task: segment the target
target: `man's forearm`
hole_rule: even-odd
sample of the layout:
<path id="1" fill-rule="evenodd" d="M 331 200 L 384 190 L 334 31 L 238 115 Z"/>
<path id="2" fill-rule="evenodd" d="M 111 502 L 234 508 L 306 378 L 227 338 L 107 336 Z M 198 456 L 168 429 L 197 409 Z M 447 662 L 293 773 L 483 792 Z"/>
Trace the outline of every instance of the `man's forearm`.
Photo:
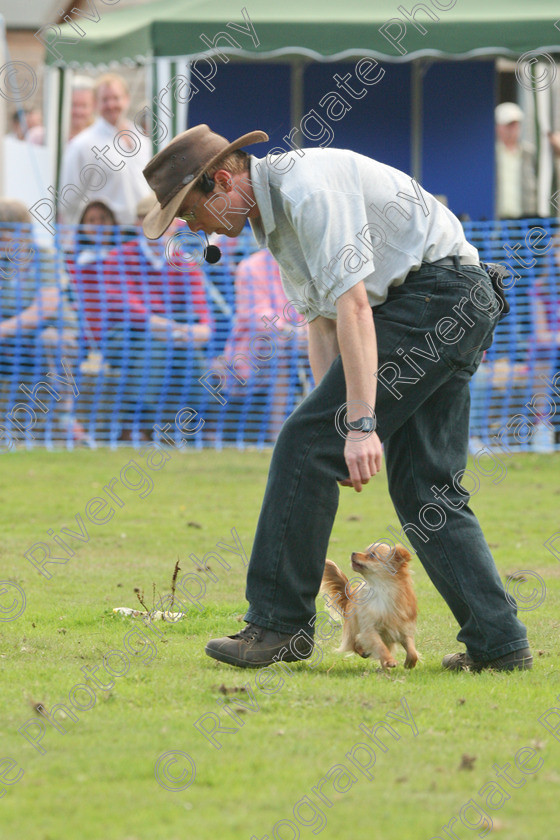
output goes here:
<path id="1" fill-rule="evenodd" d="M 309 326 L 308 339 L 308 353 L 315 384 L 318 385 L 336 357 L 341 353 L 338 345 L 336 323 L 337 322 L 320 317 L 311 322 Z"/>
<path id="2" fill-rule="evenodd" d="M 366 298 L 362 299 L 358 291 L 351 290 L 337 301 L 337 333 L 346 381 L 348 409 L 348 420 L 355 420 L 369 413 L 367 406 L 373 411 L 375 405 L 377 380 L 376 376 L 378 363 L 376 334 L 372 313 Z"/>

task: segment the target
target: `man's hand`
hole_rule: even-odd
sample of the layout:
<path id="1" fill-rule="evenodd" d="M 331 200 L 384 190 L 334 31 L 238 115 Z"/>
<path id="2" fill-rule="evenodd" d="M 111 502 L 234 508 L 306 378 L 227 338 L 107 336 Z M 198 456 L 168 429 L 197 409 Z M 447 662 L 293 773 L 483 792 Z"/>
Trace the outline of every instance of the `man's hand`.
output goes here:
<path id="1" fill-rule="evenodd" d="M 356 492 L 361 492 L 362 486 L 368 483 L 370 479 L 380 471 L 382 460 L 382 445 L 376 432 L 360 434 L 352 431 L 352 439 L 347 438 L 344 451 L 344 456 L 349 472 L 349 478 L 338 482 L 343 486 L 353 486 Z"/>

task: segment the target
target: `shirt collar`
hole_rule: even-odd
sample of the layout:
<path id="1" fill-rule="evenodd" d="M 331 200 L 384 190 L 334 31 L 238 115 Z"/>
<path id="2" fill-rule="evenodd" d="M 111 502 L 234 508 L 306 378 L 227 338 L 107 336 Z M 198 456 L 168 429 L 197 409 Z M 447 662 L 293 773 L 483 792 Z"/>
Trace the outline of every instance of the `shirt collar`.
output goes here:
<path id="1" fill-rule="evenodd" d="M 98 116 L 93 125 L 96 129 L 101 131 L 108 135 L 110 134 L 113 135 L 117 133 L 123 129 L 120 129 L 110 123 L 102 117 Z M 129 124 L 127 119 L 124 124 L 126 129 L 129 129 Z"/>
<path id="2" fill-rule="evenodd" d="M 98 131 L 100 131 L 106 134 L 115 133 L 116 129 L 107 121 L 99 115 L 92 126 Z"/>
<path id="3" fill-rule="evenodd" d="M 266 159 L 258 159 L 252 155 L 250 163 L 251 182 L 254 194 L 260 213 L 260 219 L 253 220 L 249 220 L 255 237 L 260 247 L 266 246 L 267 239 L 270 234 L 276 227 L 271 201 L 268 164 Z"/>

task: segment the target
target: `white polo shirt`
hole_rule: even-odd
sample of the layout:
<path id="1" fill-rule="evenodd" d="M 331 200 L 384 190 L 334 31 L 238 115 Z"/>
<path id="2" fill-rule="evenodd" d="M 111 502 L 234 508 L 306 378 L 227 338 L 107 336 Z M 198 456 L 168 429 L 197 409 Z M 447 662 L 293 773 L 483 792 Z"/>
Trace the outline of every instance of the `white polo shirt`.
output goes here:
<path id="1" fill-rule="evenodd" d="M 61 190 L 71 183 L 78 189 L 70 189 L 64 192 L 65 202 L 60 204 L 60 217 L 64 224 L 77 224 L 87 203 L 81 196 L 87 196 L 87 202 L 100 201 L 106 202 L 116 215 L 118 225 L 135 224 L 137 205 L 142 198 L 152 193 L 143 175 L 143 170 L 152 156 L 151 144 L 147 138 L 137 132 L 132 123 L 127 122 L 125 128 L 130 132 L 130 143 L 134 137 L 138 145 L 136 153 L 129 149 L 127 154 L 119 153 L 113 142 L 118 133 L 117 129 L 100 116 L 96 121 L 70 141 L 64 153 L 61 176 Z M 93 186 L 99 177 L 97 170 L 87 169 L 92 164 L 102 171 L 107 179 L 102 185 L 96 184 L 97 190 Z M 106 153 L 109 164 L 97 158 L 93 148 L 105 149 L 108 145 L 109 149 Z"/>
<path id="2" fill-rule="evenodd" d="M 522 172 L 523 168 L 522 151 L 520 145 L 511 150 L 499 141 L 496 145 L 496 176 L 497 198 L 497 214 L 499 218 L 510 219 L 518 218 L 522 215 L 523 209 Z"/>
<path id="3" fill-rule="evenodd" d="M 348 150 L 312 148 L 251 160 L 251 180 L 261 219 L 250 221 L 255 237 L 260 247 L 268 247 L 280 266 L 284 291 L 296 309 L 310 321 L 319 315 L 336 320 L 336 299 L 359 282 L 364 281 L 370 305 L 377 306 L 385 301 L 389 286 L 402 284 L 410 270 L 418 269 L 422 262 L 433 262 L 452 255 L 465 256 L 478 263 L 478 251 L 466 241 L 461 224 L 449 210 L 408 175 L 387 165 Z"/>

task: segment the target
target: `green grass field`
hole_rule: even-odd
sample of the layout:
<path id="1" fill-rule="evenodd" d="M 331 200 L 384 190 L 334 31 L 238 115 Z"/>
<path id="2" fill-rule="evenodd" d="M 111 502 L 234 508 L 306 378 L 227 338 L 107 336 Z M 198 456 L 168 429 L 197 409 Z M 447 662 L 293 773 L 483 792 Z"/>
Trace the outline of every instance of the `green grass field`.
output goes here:
<path id="1" fill-rule="evenodd" d="M 559 612 L 560 564 L 542 544 L 559 528 L 558 456 L 512 455 L 504 461 L 508 474 L 482 475 L 473 501 L 503 577 L 518 570 L 534 570 L 546 583 L 546 597 L 539 607 L 522 612 L 536 660 L 531 673 L 444 674 L 440 666 L 442 655 L 459 649 L 454 621 L 417 560 L 413 561 L 419 606 L 417 645 L 423 659 L 413 672 L 380 673 L 375 662 L 335 654 L 336 638 L 323 645 L 311 665 L 303 662 L 275 671 L 274 681 L 212 661 L 203 652 L 208 637 L 235 632 L 245 608 L 243 555 L 216 546 L 233 543 L 232 528 L 249 556 L 270 454 L 259 452 L 172 452 L 169 462 L 147 466 L 146 449 L 91 452 L 14 452 L 3 457 L 0 484 L 2 529 L 0 595 L 4 620 L 18 610 L 15 583 L 25 591 L 26 607 L 19 619 L 0 621 L 1 714 L 0 783 L 0 837 L 21 840 L 252 840 L 306 838 L 409 840 L 482 837 L 493 831 L 508 840 L 558 840 L 558 802 L 560 798 L 560 724 L 555 736 L 538 720 L 552 707 L 560 708 Z M 344 488 L 328 555 L 348 571 L 349 553 L 387 535 L 386 526 L 397 524 L 382 473 L 359 495 Z M 151 607 L 154 583 L 160 596 L 168 593 L 176 560 L 190 574 L 208 552 L 218 553 L 232 568 L 222 569 L 216 556 L 207 558 L 206 593 L 181 623 L 152 626 L 113 614 L 113 606 L 139 607 L 135 587 Z M 39 542 L 47 543 L 64 560 L 70 552 L 52 542 L 57 535 L 76 553 L 64 562 L 45 564 L 48 580 L 23 555 Z M 213 745 L 199 729 L 219 723 L 222 729 Z M 367 736 L 379 721 L 392 724 L 394 731 L 378 729 L 376 742 Z M 40 713 L 59 704 L 65 705 L 51 723 Z M 517 591 L 527 599 L 536 581 L 528 580 Z M 560 722 L 551 712 L 547 720 L 550 730 Z M 45 553 L 36 547 L 33 555 L 38 563 Z"/>

